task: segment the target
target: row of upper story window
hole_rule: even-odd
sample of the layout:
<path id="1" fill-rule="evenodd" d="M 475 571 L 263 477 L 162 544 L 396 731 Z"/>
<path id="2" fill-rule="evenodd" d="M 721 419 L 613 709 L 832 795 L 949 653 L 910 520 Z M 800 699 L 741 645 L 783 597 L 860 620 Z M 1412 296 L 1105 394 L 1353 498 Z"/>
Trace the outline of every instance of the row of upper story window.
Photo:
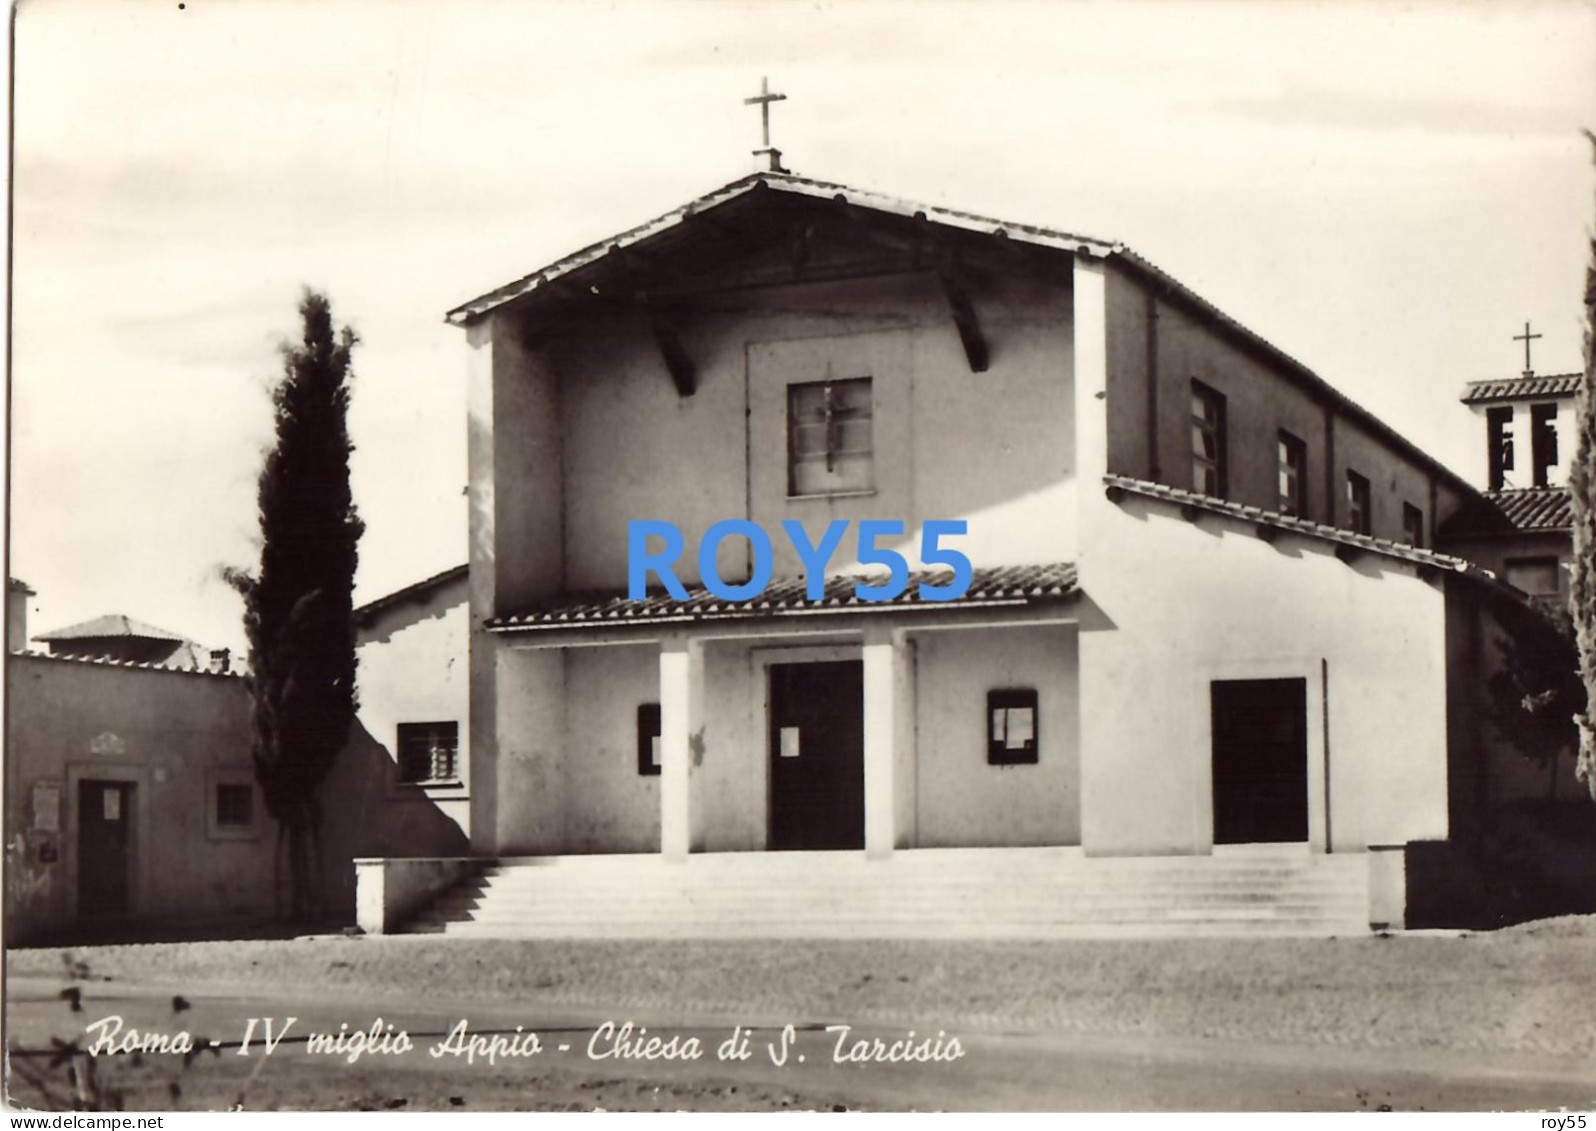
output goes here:
<path id="1" fill-rule="evenodd" d="M 1192 383 L 1192 484 L 1197 492 L 1218 498 L 1229 497 L 1229 443 L 1225 395 L 1195 379 Z M 1305 440 L 1282 428 L 1277 433 L 1277 511 L 1287 516 L 1336 524 L 1336 515 L 1314 516 L 1308 505 L 1308 446 Z M 1346 526 L 1358 534 L 1373 535 L 1373 516 L 1370 480 L 1364 475 L 1348 467 L 1343 486 L 1346 509 Z M 1426 545 L 1424 512 L 1418 505 L 1406 500 L 1402 504 L 1402 540 L 1420 549 Z"/>
<path id="2" fill-rule="evenodd" d="M 1550 486 L 1550 472 L 1560 463 L 1556 422 L 1558 406 L 1553 403 L 1530 405 L 1531 486 L 1541 488 Z M 1489 433 L 1489 489 L 1494 491 L 1517 485 L 1510 482 L 1508 473 L 1515 469 L 1514 407 L 1510 405 L 1488 408 L 1486 414 Z"/>
<path id="3" fill-rule="evenodd" d="M 872 383 L 870 377 L 794 384 L 788 387 L 788 493 L 791 497 L 869 491 L 873 486 Z M 1227 497 L 1229 460 L 1225 396 L 1199 381 L 1192 380 L 1193 486 L 1199 492 L 1219 498 Z M 1277 435 L 1279 513 L 1311 520 L 1307 491 L 1308 447 L 1305 440 L 1281 428 Z M 1370 480 L 1349 467 L 1344 484 L 1348 527 L 1358 533 L 1372 534 L 1373 519 Z M 1402 540 L 1420 548 L 1426 545 L 1424 511 L 1407 500 L 1402 505 Z M 1335 515 L 1322 520 L 1334 523 Z"/>

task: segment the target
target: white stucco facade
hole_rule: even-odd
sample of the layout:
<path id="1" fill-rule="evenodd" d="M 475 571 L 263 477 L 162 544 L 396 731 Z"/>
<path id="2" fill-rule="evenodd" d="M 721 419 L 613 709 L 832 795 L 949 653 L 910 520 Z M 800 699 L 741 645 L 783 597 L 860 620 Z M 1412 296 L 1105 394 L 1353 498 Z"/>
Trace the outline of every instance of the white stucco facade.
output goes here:
<path id="1" fill-rule="evenodd" d="M 954 283 L 939 269 L 877 263 L 886 249 L 842 242 L 826 277 L 781 276 L 779 248 L 697 269 L 702 298 L 678 301 L 667 321 L 656 307 L 532 297 L 471 314 L 470 835 L 479 855 L 660 854 L 668 860 L 778 849 L 779 777 L 810 723 L 785 725 L 777 671 L 794 666 L 857 665 L 861 833 L 855 847 L 874 860 L 905 849 L 1061 847 L 1089 856 L 1195 856 L 1215 851 L 1215 685 L 1282 681 L 1301 688 L 1306 853 L 1353 853 L 1448 837 L 1448 590 L 1441 575 L 1467 567 L 1403 545 L 1405 505 L 1421 511 L 1425 546 L 1468 487 L 1295 365 L 1109 251 L 1021 260 L 1001 248 Z M 858 519 L 903 520 L 906 537 L 886 543 L 913 564 L 925 521 L 962 518 L 969 534 L 955 543 L 981 572 L 1032 566 L 1069 580 L 950 604 L 722 610 L 701 604 L 633 616 L 590 602 L 626 589 L 628 521 L 671 521 L 686 535 L 679 580 L 698 587 L 697 542 L 717 520 L 748 519 L 772 534 L 777 580 L 803 573 L 779 526 L 796 518 L 814 541 L 832 519 L 850 522 L 830 574 L 856 569 Z M 799 383 L 870 379 L 873 471 L 868 489 L 814 497 L 793 493 L 789 476 L 790 390 Z M 1193 381 L 1229 398 L 1232 493 L 1218 500 L 1190 499 Z M 1279 434 L 1308 439 L 1308 523 L 1274 514 Z M 1001 759 L 992 696 L 1017 695 L 1032 760 Z M 1349 473 L 1373 483 L 1369 532 L 1353 532 L 1344 494 Z M 748 576 L 747 545 L 731 538 L 715 559 L 723 580 Z M 647 771 L 646 711 L 658 704 L 658 774 Z"/>

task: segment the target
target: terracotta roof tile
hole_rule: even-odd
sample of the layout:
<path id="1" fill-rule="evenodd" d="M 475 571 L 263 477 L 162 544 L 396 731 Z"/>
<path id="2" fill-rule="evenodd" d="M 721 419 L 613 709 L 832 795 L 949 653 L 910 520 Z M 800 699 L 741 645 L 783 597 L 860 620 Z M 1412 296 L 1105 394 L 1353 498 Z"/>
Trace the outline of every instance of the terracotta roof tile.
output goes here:
<path id="1" fill-rule="evenodd" d="M 8 654 L 11 658 L 125 669 L 131 669 L 178 674 L 210 676 L 219 678 L 238 679 L 249 678 L 246 672 L 235 670 L 219 671 L 206 666 L 192 666 L 192 656 L 189 664 L 177 663 L 148 663 L 116 660 L 105 657 L 55 654 L 29 649 L 25 650 L 12 650 Z"/>
<path id="2" fill-rule="evenodd" d="M 701 587 L 688 587 L 685 602 L 657 592 L 634 602 L 621 593 L 568 594 L 488 622 L 488 628 L 499 631 L 610 626 L 644 622 L 756 619 L 823 613 L 863 613 L 910 608 L 931 610 L 1033 604 L 1071 600 L 1078 594 L 1075 565 L 1068 563 L 975 568 L 967 594 L 953 601 L 925 601 L 918 596 L 919 583 L 944 584 L 951 578 L 950 570 L 911 570 L 909 586 L 900 597 L 880 602 L 863 601 L 853 592 L 857 576 L 827 577 L 822 599 L 808 601 L 804 578 L 787 578 L 772 582 L 758 598 L 737 602 L 724 600 Z M 880 582 L 880 577 L 866 577 L 867 581 Z"/>
<path id="3" fill-rule="evenodd" d="M 33 639 L 43 641 L 62 641 L 124 637 L 179 642 L 187 640 L 183 636 L 139 621 L 122 614 L 109 614 L 91 620 L 34 636 Z"/>
<path id="4" fill-rule="evenodd" d="M 1578 372 L 1560 375 L 1534 376 L 1470 382 L 1462 398 L 1462 403 L 1471 404 L 1542 397 L 1571 395 L 1578 392 L 1582 377 Z"/>
<path id="5" fill-rule="evenodd" d="M 1447 539 L 1509 535 L 1525 532 L 1569 530 L 1572 526 L 1572 501 L 1569 491 L 1562 487 L 1503 490 L 1485 493 L 1447 520 L 1440 533 Z"/>
<path id="6" fill-rule="evenodd" d="M 353 609 L 352 616 L 356 623 L 362 625 L 368 624 L 379 613 L 393 606 L 409 600 L 424 600 L 434 589 L 468 576 L 469 568 L 467 564 L 462 563 L 361 605 Z"/>
<path id="7" fill-rule="evenodd" d="M 1325 541 L 1418 564 L 1460 573 L 1475 571 L 1479 568 L 1461 558 L 1386 539 L 1360 534 L 1344 529 L 1201 494 L 1193 491 L 1116 475 L 1107 475 L 1104 480 L 1110 491 L 1119 490 L 1231 517 Z"/>

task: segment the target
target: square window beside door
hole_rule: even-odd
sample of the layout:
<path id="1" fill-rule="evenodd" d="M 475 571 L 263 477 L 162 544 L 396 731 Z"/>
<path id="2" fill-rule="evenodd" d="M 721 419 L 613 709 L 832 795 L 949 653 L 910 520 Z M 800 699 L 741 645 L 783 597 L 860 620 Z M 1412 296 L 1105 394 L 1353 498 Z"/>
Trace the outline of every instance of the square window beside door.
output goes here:
<path id="1" fill-rule="evenodd" d="M 258 787 L 252 769 L 245 765 L 211 767 L 206 772 L 206 831 L 208 839 L 217 840 L 255 839 L 261 835 L 265 816 Z"/>
<path id="2" fill-rule="evenodd" d="M 658 776 L 662 773 L 661 742 L 661 708 L 659 703 L 647 703 L 638 705 L 636 722 L 637 728 L 637 773 L 642 776 Z"/>
<path id="3" fill-rule="evenodd" d="M 1038 720 L 1038 697 L 1035 689 L 990 689 L 987 698 L 987 762 L 992 765 L 1036 764 L 1039 760 Z"/>
<path id="4" fill-rule="evenodd" d="M 399 779 L 402 783 L 428 785 L 455 785 L 459 784 L 458 725 L 455 721 L 398 724 L 397 728 Z"/>
<path id="5" fill-rule="evenodd" d="M 789 385 L 787 392 L 788 489 L 789 497 L 870 492 L 874 487 L 874 476 L 872 380 L 869 376 Z"/>
<path id="6" fill-rule="evenodd" d="M 250 784 L 221 783 L 216 786 L 215 806 L 217 826 L 230 828 L 246 828 L 253 824 L 254 788 Z"/>

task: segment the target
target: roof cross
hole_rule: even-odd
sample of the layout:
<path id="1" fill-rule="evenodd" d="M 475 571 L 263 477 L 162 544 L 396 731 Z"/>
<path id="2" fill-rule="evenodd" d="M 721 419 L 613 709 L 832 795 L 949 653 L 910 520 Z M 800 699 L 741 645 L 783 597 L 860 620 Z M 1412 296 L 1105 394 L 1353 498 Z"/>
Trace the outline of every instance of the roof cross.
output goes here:
<path id="1" fill-rule="evenodd" d="M 770 172 L 787 172 L 781 165 L 781 151 L 771 146 L 770 131 L 770 104 L 776 101 L 785 100 L 787 96 L 780 93 L 773 93 L 769 90 L 768 77 L 761 77 L 761 94 L 744 99 L 744 105 L 758 104 L 761 110 L 762 130 L 762 148 L 752 151 L 756 156 L 763 155 L 768 156 Z"/>
<path id="2" fill-rule="evenodd" d="M 1539 333 L 1532 334 L 1530 323 L 1526 320 L 1524 334 L 1514 336 L 1514 341 L 1523 341 L 1525 350 L 1525 364 L 1523 376 L 1527 378 L 1534 376 L 1531 364 L 1531 342 L 1542 337 Z"/>

